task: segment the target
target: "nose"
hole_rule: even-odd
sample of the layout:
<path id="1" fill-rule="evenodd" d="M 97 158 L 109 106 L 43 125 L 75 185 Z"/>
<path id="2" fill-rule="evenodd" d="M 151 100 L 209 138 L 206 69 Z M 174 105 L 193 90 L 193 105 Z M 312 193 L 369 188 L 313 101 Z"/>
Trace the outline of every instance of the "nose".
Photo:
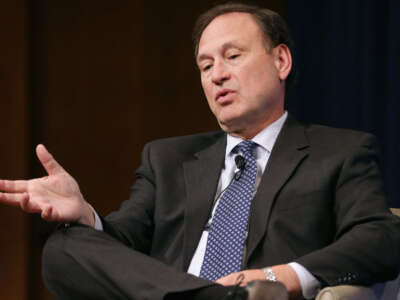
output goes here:
<path id="1" fill-rule="evenodd" d="M 212 74 L 211 79 L 213 83 L 217 85 L 221 85 L 230 78 L 230 74 L 228 69 L 226 65 L 222 62 L 216 62 L 213 67 L 212 70 Z"/>

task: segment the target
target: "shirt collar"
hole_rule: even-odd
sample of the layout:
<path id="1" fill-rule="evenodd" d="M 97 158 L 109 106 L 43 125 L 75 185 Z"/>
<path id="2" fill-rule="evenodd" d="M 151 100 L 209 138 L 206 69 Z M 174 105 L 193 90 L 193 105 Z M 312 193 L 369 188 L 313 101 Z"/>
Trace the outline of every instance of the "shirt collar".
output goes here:
<path id="1" fill-rule="evenodd" d="M 276 140 L 279 133 L 287 117 L 288 114 L 286 110 L 283 115 L 278 119 L 266 127 L 255 136 L 252 140 L 258 145 L 264 148 L 266 151 L 271 152 Z M 227 136 L 226 157 L 230 154 L 234 147 L 244 140 L 237 137 L 232 136 L 228 134 Z"/>

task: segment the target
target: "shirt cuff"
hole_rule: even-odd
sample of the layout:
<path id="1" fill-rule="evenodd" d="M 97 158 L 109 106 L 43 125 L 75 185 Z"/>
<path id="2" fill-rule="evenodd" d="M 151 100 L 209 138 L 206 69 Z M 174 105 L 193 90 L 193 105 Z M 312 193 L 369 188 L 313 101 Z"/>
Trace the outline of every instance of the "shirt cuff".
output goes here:
<path id="1" fill-rule="evenodd" d="M 302 291 L 302 294 L 305 299 L 310 299 L 314 298 L 317 294 L 319 290 L 321 285 L 320 283 L 308 270 L 298 263 L 294 262 L 292 262 L 288 264 L 290 265 L 296 273 L 299 279 Z"/>
<path id="2" fill-rule="evenodd" d="M 95 211 L 92 207 L 95 218 L 94 230 L 95 229 L 101 231 L 103 231 L 103 227 L 102 222 L 99 216 L 96 211 Z"/>

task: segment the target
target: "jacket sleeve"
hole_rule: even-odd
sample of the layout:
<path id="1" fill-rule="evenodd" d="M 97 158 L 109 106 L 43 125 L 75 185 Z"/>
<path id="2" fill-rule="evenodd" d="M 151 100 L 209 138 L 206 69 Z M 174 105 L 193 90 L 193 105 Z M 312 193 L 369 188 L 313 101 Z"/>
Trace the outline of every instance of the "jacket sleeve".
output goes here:
<path id="1" fill-rule="evenodd" d="M 139 251 L 145 253 L 149 253 L 151 247 L 151 243 L 154 225 L 153 220 L 155 196 L 155 184 L 154 175 L 150 161 L 150 144 L 146 144 L 142 153 L 142 161 L 141 165 L 136 171 L 136 181 L 131 190 L 129 199 L 123 202 L 119 210 L 113 212 L 106 217 L 102 219 L 104 231 L 122 242 L 126 245 Z"/>
<path id="2" fill-rule="evenodd" d="M 312 252 L 301 257 L 296 260 L 320 280 L 323 285 L 357 284 L 368 285 L 378 281 L 385 281 L 395 278 L 399 270 L 400 252 L 400 222 L 398 218 L 390 213 L 387 207 L 384 193 L 382 180 L 378 164 L 378 148 L 375 138 L 370 135 L 364 135 L 357 147 L 353 147 L 344 160 L 336 183 L 334 199 L 334 214 L 336 222 L 336 232 L 333 243 L 321 249 Z"/>

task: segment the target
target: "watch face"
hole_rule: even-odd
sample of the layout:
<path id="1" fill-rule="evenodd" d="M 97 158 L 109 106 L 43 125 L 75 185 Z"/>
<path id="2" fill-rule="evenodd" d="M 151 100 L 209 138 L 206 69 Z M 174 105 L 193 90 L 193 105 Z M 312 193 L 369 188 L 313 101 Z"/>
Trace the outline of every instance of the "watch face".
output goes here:
<path id="1" fill-rule="evenodd" d="M 273 270 L 269 267 L 263 269 L 265 276 L 268 281 L 276 282 L 277 281 L 276 276 Z"/>

